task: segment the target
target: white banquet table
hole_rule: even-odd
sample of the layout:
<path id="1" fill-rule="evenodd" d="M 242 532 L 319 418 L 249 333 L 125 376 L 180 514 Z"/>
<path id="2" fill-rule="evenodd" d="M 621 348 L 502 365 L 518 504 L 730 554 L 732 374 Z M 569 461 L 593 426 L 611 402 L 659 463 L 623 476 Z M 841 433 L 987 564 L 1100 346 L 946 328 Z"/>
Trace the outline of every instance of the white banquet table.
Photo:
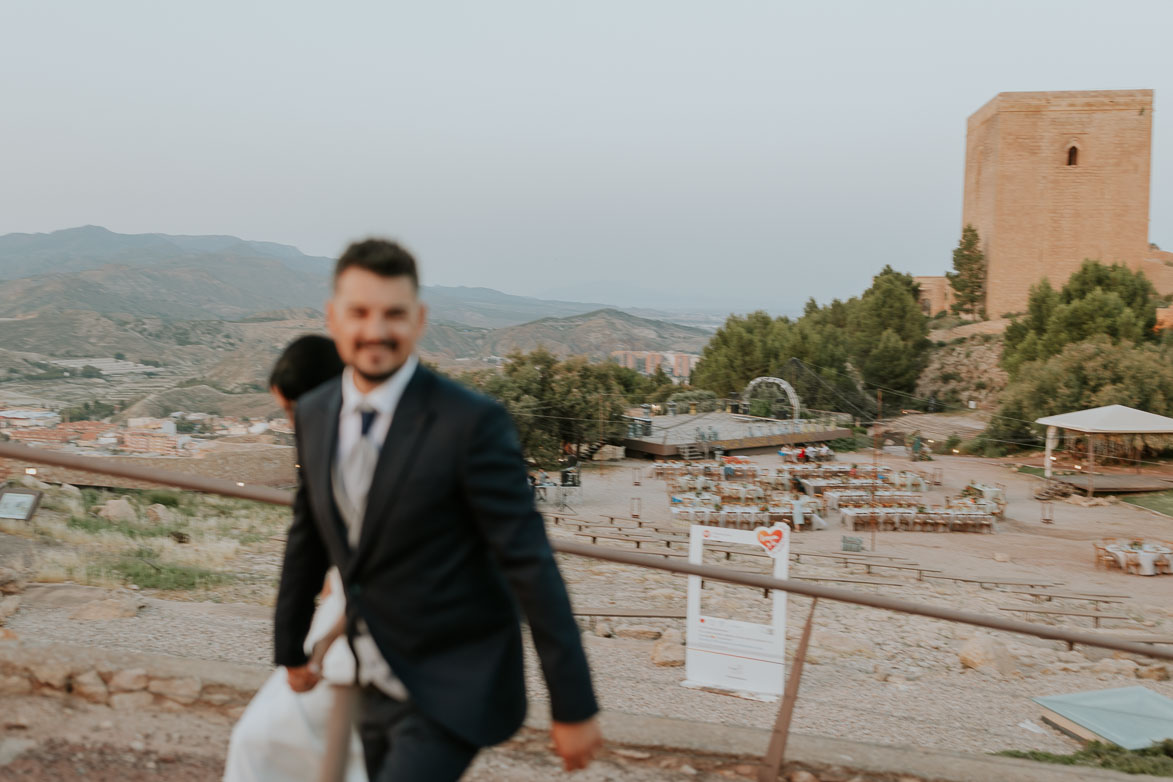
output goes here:
<path id="1" fill-rule="evenodd" d="M 1123 570 L 1125 566 L 1126 554 L 1131 553 L 1137 554 L 1140 565 L 1139 571 L 1141 575 L 1156 575 L 1155 563 L 1159 558 L 1168 557 L 1173 551 L 1165 547 L 1149 544 L 1140 549 L 1133 549 L 1129 547 L 1120 545 L 1110 545 L 1105 547 L 1115 555 Z"/>

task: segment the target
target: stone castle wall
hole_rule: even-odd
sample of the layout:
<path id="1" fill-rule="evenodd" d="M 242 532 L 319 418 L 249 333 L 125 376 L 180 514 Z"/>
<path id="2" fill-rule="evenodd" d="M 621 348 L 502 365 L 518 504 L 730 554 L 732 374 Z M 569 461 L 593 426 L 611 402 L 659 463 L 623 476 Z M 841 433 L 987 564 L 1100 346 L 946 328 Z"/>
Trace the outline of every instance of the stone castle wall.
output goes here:
<path id="1" fill-rule="evenodd" d="M 1153 92 L 1149 90 L 1001 93 L 971 116 L 968 123 L 963 223 L 977 227 L 989 265 L 987 313 L 992 317 L 1025 310 L 1030 287 L 1045 277 L 1059 288 L 1086 258 L 1123 263 L 1139 269 L 1153 254 L 1148 245 L 1149 184 Z"/>
<path id="2" fill-rule="evenodd" d="M 931 317 L 941 312 L 948 311 L 954 302 L 954 294 L 953 289 L 947 278 L 943 276 L 918 276 L 914 279 L 920 288 L 920 305 L 923 313 Z"/>

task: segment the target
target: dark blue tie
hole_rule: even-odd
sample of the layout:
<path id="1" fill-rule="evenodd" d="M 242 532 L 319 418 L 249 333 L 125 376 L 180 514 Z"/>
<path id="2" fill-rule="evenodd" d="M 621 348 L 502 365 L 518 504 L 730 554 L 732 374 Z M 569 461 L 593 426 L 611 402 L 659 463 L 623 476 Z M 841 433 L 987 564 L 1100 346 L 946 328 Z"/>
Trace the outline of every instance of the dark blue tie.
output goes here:
<path id="1" fill-rule="evenodd" d="M 367 437 L 378 411 L 367 409 L 364 410 L 360 410 L 361 420 L 361 433 L 363 437 Z"/>

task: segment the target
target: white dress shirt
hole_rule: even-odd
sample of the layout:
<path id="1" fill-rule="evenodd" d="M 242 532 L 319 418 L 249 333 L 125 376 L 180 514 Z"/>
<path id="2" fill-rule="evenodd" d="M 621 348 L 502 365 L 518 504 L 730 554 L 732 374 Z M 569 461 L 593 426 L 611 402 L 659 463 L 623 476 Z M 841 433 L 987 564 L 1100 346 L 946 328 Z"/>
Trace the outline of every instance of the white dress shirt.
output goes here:
<path id="1" fill-rule="evenodd" d="M 365 394 L 359 391 L 354 383 L 353 369 L 348 367 L 342 375 L 342 404 L 339 416 L 338 448 L 335 457 L 336 464 L 341 464 L 362 436 L 361 410 L 371 409 L 377 412 L 366 435 L 378 449 L 382 448 L 391 425 L 395 410 L 418 365 L 418 358 L 412 355 L 392 377 Z M 407 693 L 401 681 L 396 677 L 371 636 L 365 622 L 360 618 L 353 644 L 358 663 L 358 680 L 360 684 L 371 684 L 391 696 L 401 700 L 406 699 Z M 354 498 L 362 497 L 361 505 L 365 511 L 365 500 L 372 476 L 358 476 L 343 472 L 339 477 L 343 480 L 346 496 Z M 360 530 L 351 528 L 349 537 L 353 542 L 358 540 Z M 362 524 L 361 519 L 346 518 L 347 524 Z"/>

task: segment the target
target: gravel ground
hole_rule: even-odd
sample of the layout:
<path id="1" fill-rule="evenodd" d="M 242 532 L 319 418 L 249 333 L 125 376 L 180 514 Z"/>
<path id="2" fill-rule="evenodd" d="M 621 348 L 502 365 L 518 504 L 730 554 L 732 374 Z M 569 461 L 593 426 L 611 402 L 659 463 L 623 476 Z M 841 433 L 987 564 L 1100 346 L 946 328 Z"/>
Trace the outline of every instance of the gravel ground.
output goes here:
<path id="1" fill-rule="evenodd" d="M 795 717 L 796 732 L 887 743 L 976 752 L 1016 748 L 1070 752 L 1075 743 L 1039 725 L 1039 710 L 1029 697 L 1140 683 L 1173 698 L 1173 682 L 1139 681 L 1091 669 L 1105 654 L 1086 648 L 1071 656 L 1061 645 L 1018 636 L 1001 635 L 1020 672 L 1009 679 L 960 669 L 957 650 L 975 631 L 963 626 L 825 601 L 819 604 L 815 635 Z M 1104 535 L 1169 537 L 1173 522 L 1126 505 L 1086 508 L 1056 503 L 1056 525 L 1041 526 L 1031 492 L 1037 482 L 990 461 L 953 457 L 927 465 L 945 470 L 945 485 L 928 494 L 928 502 L 939 502 L 972 479 L 1006 484 L 1011 506 L 998 535 L 911 533 L 879 533 L 879 552 L 907 557 L 957 575 L 1039 576 L 1067 583 L 1065 589 L 1130 595 L 1127 605 L 1111 607 L 1135 618 L 1115 628 L 1167 634 L 1173 629 L 1173 578 L 1143 578 L 1092 569 L 1089 541 Z M 68 614 L 88 593 L 65 605 L 38 598 L 32 589 L 7 627 L 22 637 L 262 665 L 270 658 L 270 610 L 258 605 L 180 602 L 150 598 L 138 618 L 100 622 L 68 620 Z M 602 706 L 618 711 L 758 727 L 771 724 L 777 705 L 682 688 L 683 668 L 659 667 L 651 662 L 652 642 L 608 637 L 608 627 L 582 623 Z M 577 605 L 683 609 L 685 578 L 671 574 L 564 556 L 561 565 Z M 894 570 L 865 576 L 860 569 L 806 561 L 792 566 L 791 575 L 860 576 L 901 583 L 883 591 L 898 597 L 992 614 L 1002 607 L 1031 605 L 1027 596 L 943 582 L 919 582 Z M 631 483 L 631 463 L 586 472 L 582 497 L 574 502 L 579 517 L 627 513 L 631 497 L 641 498 L 644 518 L 670 525 L 665 482 L 646 478 L 638 488 Z M 706 612 L 764 620 L 768 603 L 754 590 L 711 583 L 705 591 Z M 842 531 L 832 515 L 830 530 L 796 535 L 796 546 L 808 551 L 837 550 Z M 810 601 L 793 597 L 789 627 L 791 653 Z M 544 687 L 531 654 L 529 685 L 534 702 L 545 701 Z M 266 549 L 248 568 L 277 567 L 274 552 Z M 649 620 L 641 624 L 684 630 L 681 621 Z M 1052 622 L 1087 629 L 1086 619 L 1065 619 Z M 564 530 L 550 527 L 554 539 L 572 539 Z M 634 621 L 602 622 L 613 630 Z M 1009 562 L 994 561 L 994 553 L 1009 553 Z M 773 465 L 775 456 L 756 459 Z M 749 568 L 754 560 L 732 563 Z"/>

